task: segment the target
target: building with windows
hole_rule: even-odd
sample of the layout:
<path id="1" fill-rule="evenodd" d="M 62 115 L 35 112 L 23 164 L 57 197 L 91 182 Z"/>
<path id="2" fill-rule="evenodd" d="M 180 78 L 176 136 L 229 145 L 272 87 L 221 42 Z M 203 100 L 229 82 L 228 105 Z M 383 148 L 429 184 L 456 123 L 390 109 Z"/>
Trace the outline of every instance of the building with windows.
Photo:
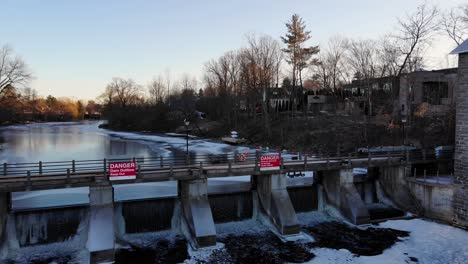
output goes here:
<path id="1" fill-rule="evenodd" d="M 402 118 L 408 117 L 417 110 L 417 108 L 424 104 L 428 115 L 444 115 L 452 109 L 454 104 L 454 97 L 457 84 L 457 68 L 428 71 L 418 71 L 407 74 L 401 77 L 400 80 L 399 107 L 398 112 Z"/>

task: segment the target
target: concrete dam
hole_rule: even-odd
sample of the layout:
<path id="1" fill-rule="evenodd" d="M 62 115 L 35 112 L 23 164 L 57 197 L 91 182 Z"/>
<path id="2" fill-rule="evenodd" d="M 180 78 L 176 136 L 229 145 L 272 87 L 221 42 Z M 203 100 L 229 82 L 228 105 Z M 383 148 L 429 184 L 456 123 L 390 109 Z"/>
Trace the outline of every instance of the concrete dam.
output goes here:
<path id="1" fill-rule="evenodd" d="M 16 248 L 64 242 L 89 250 L 90 263 L 99 263 L 113 260 L 117 245 L 125 244 L 128 235 L 162 231 L 166 231 L 184 236 L 194 249 L 215 246 L 217 239 L 216 224 L 251 219 L 257 219 L 279 237 L 286 239 L 302 234 L 296 213 L 324 210 L 325 205 L 334 207 L 341 216 L 356 225 L 367 224 L 384 219 L 407 217 L 406 212 L 412 212 L 416 214 L 451 223 L 453 216 L 451 185 L 443 183 L 444 173 L 451 171 L 452 153 L 437 154 L 432 151 L 393 152 L 374 154 L 350 153 L 346 155 L 309 156 L 272 153 L 251 153 L 250 159 L 238 160 L 236 155 L 219 155 L 199 156 L 193 160 L 133 159 L 127 160 L 136 164 L 135 178 L 116 181 L 109 180 L 108 166 L 112 161 L 74 161 L 63 163 L 44 163 L 17 165 L 4 164 L 5 176 L 2 180 L 1 215 L 3 252 Z M 30 210 L 12 207 L 10 192 L 15 191 L 50 190 L 61 188 L 76 189 L 73 187 L 85 187 L 87 200 L 78 205 Z M 160 197 L 136 199 L 121 197 L 118 191 L 123 185 L 147 183 L 148 190 Z M 262 170 L 259 158 L 263 155 L 278 155 L 280 160 L 279 166 L 271 170 Z M 420 181 L 433 176 L 433 169 L 437 167 L 437 181 Z M 159 187 L 151 187 L 152 183 L 165 184 L 164 194 Z M 213 179 L 221 180 L 214 184 Z"/>

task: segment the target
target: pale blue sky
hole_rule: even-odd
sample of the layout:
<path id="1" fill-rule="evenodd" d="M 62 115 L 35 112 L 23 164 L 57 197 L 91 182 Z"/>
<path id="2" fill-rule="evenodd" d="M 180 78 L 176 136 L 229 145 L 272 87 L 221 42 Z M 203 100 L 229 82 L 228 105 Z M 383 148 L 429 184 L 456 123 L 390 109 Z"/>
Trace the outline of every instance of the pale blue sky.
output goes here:
<path id="1" fill-rule="evenodd" d="M 31 68 L 36 78 L 31 84 L 41 95 L 72 96 L 79 99 L 95 98 L 103 91 L 107 82 L 114 76 L 134 78 L 138 83 L 145 85 L 155 76 L 170 69 L 173 79 L 186 72 L 201 78 L 204 62 L 221 55 L 226 51 L 242 47 L 246 33 L 268 34 L 278 39 L 285 31 L 284 24 L 294 12 L 302 16 L 312 34 L 311 44 L 325 44 L 329 37 L 338 34 L 355 38 L 376 38 L 396 28 L 396 17 L 413 11 L 420 1 L 412 0 L 256 0 L 223 1 L 219 0 L 124 1 L 115 0 L 0 0 L 2 19 L 0 26 L 0 44 L 9 44 L 21 55 Z M 429 57 L 434 68 L 443 65 L 446 53 L 450 52 L 449 42 L 441 38 L 435 42 Z M 442 9 L 468 2 L 466 0 L 434 0 Z"/>

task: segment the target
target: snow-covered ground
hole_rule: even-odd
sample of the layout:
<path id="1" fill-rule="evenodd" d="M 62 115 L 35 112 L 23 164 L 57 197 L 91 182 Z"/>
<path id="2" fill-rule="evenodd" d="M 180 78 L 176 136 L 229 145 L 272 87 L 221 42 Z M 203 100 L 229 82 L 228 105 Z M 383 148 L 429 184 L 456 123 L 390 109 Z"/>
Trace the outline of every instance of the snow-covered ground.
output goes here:
<path id="1" fill-rule="evenodd" d="M 356 256 L 349 251 L 345 249 L 338 250 L 325 248 L 318 248 L 311 250 L 316 256 L 310 263 L 360 263 L 364 264 L 383 263 L 389 264 L 410 263 L 417 263 L 411 261 L 410 257 L 416 258 L 421 263 L 436 264 L 455 263 L 459 264 L 468 263 L 468 232 L 461 229 L 420 219 L 415 219 L 411 220 L 391 220 L 380 224 L 379 227 L 389 228 L 411 232 L 409 237 L 404 238 L 402 242 L 398 242 L 393 246 L 383 252 L 383 254 L 375 256 Z"/>

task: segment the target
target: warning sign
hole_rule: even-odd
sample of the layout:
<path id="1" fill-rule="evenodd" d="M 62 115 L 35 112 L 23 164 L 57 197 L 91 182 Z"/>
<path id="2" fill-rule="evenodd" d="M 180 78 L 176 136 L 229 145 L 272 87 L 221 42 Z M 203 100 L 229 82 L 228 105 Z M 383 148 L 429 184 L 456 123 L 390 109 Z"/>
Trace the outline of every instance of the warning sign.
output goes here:
<path id="1" fill-rule="evenodd" d="M 260 169 L 261 171 L 278 170 L 280 169 L 280 165 L 281 163 L 279 154 L 276 154 L 272 155 L 264 155 L 260 156 Z"/>
<path id="2" fill-rule="evenodd" d="M 136 179 L 136 163 L 134 162 L 112 162 L 114 163 L 109 163 L 109 180 L 121 180 Z"/>

